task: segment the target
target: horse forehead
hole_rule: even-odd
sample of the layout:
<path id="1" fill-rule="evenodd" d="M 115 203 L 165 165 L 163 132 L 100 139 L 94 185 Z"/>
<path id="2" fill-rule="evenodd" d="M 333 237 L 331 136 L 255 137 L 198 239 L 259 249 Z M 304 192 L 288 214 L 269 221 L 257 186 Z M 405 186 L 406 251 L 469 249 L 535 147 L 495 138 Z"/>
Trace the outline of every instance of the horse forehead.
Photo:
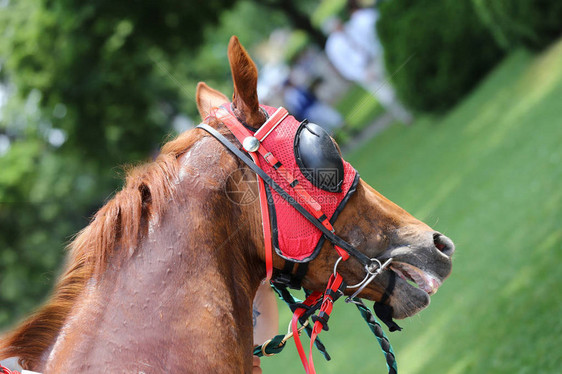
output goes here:
<path id="1" fill-rule="evenodd" d="M 196 143 L 182 155 L 178 158 L 179 170 L 177 184 L 184 184 L 194 188 L 204 188 L 214 190 L 221 188 L 228 175 L 227 171 L 236 167 L 236 162 L 220 147 L 211 138 L 205 137 Z"/>

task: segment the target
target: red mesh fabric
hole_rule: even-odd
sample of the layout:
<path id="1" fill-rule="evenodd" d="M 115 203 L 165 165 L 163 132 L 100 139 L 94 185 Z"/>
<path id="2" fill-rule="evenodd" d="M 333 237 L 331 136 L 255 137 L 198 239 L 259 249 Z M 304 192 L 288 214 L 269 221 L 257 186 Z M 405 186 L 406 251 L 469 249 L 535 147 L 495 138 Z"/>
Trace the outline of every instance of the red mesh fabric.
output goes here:
<path id="1" fill-rule="evenodd" d="M 296 162 L 294 152 L 294 138 L 300 122 L 291 116 L 287 116 L 266 138 L 262 143 L 264 147 L 276 157 L 298 180 L 300 185 L 321 205 L 323 213 L 330 219 L 352 186 L 356 173 L 354 168 L 344 160 L 344 180 L 341 193 L 333 193 L 317 188 L 303 176 Z M 280 255 L 289 259 L 302 262 L 310 260 L 316 246 L 322 235 L 321 231 L 299 213 L 275 191 L 271 190 L 275 208 L 276 219 L 278 228 L 278 242 Z M 270 176 L 286 191 L 305 207 L 305 205 L 283 177 L 260 156 L 259 166 Z M 277 108 L 262 106 L 271 116 Z"/>

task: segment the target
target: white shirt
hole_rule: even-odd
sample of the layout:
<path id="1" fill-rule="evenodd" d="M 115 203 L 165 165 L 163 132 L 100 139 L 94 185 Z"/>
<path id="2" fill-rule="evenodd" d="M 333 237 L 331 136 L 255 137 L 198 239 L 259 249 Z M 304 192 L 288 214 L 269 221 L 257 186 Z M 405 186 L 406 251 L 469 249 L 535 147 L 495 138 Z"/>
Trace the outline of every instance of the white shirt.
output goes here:
<path id="1" fill-rule="evenodd" d="M 345 24 L 344 29 L 335 31 L 329 35 L 325 49 L 327 55 L 330 61 L 343 77 L 349 80 L 363 82 L 366 78 L 366 70 L 368 66 L 374 58 L 380 58 L 382 50 L 376 34 L 376 23 L 379 16 L 377 12 L 374 8 L 367 8 L 357 10 L 351 15 L 350 20 Z"/>

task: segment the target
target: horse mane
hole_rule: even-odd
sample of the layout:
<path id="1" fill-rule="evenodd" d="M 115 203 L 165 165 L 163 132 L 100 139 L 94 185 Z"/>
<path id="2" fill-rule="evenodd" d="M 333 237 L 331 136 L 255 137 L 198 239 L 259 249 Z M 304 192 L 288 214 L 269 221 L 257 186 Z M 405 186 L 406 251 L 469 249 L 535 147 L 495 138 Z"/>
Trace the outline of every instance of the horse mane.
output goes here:
<path id="1" fill-rule="evenodd" d="M 77 299 L 84 289 L 89 280 L 104 271 L 108 259 L 118 250 L 124 250 L 128 256 L 132 255 L 135 247 L 146 231 L 149 219 L 158 219 L 176 194 L 176 183 L 180 167 L 177 158 L 187 151 L 202 135 L 195 131 L 187 131 L 165 145 L 154 162 L 128 169 L 124 188 L 120 191 L 96 213 L 89 225 L 80 231 L 68 247 L 67 264 L 55 287 L 50 300 L 13 330 L 0 339 L 0 359 L 11 357 L 19 357 L 19 363 L 25 369 L 33 369 L 41 362 L 42 356 L 53 343 Z"/>

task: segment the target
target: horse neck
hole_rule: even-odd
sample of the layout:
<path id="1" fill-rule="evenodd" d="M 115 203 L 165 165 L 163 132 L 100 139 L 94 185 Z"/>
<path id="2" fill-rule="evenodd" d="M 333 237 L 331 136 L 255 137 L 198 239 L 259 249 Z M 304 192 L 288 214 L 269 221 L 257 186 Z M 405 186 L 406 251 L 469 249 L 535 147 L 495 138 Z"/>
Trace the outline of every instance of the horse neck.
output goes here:
<path id="1" fill-rule="evenodd" d="M 98 281 L 91 281 L 54 345 L 45 368 L 46 372 L 86 372 L 106 363 L 114 367 L 116 362 L 121 362 L 125 371 L 207 372 L 247 372 L 251 371 L 252 325 L 252 301 L 264 272 L 253 239 L 256 230 L 255 217 L 243 207 L 231 206 L 218 188 L 199 192 L 207 196 L 190 196 L 181 204 L 175 204 L 157 224 L 149 223 L 148 234 L 130 258 L 118 264 L 109 265 Z M 237 227 L 235 222 L 244 222 Z"/>

